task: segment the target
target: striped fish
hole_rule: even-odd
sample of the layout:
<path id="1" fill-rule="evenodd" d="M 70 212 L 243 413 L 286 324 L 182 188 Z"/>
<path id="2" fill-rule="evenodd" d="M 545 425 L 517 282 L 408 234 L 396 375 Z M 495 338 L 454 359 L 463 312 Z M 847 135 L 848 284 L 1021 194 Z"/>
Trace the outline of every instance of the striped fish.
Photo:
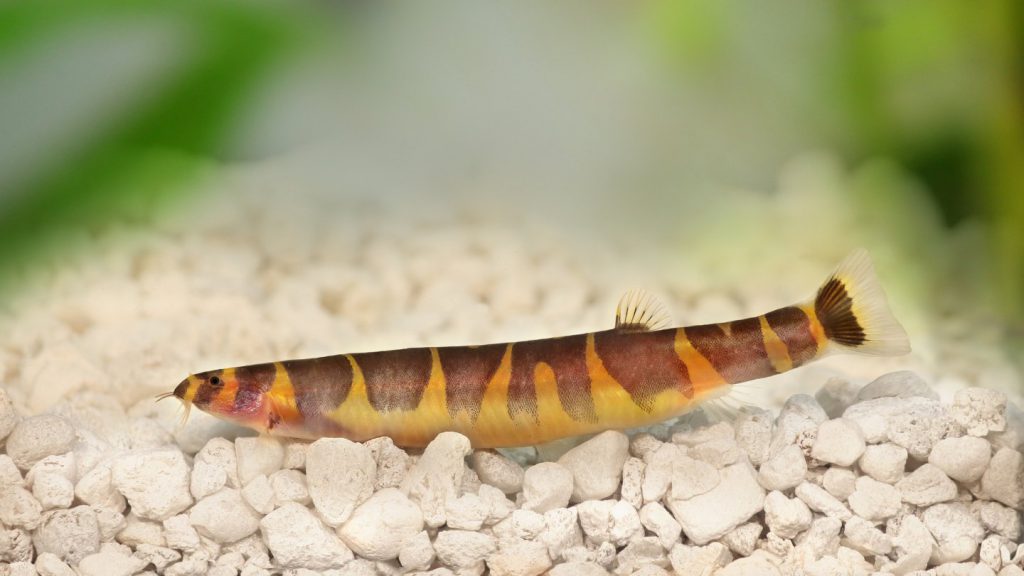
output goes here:
<path id="1" fill-rule="evenodd" d="M 627 294 L 616 312 L 616 327 L 606 331 L 519 342 L 468 346 L 415 348 L 266 363 L 192 374 L 167 395 L 221 418 L 274 435 L 312 439 L 327 436 L 361 441 L 385 435 L 404 447 L 424 446 L 441 431 L 452 430 L 465 434 L 476 448 L 530 445 L 608 429 L 620 429 L 652 424 L 684 413 L 727 392 L 733 384 L 782 373 L 839 350 L 894 356 L 910 352 L 906 334 L 890 311 L 867 254 L 860 249 L 844 260 L 811 300 L 751 318 L 700 326 L 661 328 L 667 319 L 652 299 Z"/>

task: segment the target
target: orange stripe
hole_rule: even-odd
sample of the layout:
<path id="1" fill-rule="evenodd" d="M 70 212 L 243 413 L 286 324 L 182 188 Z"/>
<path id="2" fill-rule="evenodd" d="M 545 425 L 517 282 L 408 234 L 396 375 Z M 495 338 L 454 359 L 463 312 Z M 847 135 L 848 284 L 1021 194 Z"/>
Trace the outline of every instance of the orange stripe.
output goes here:
<path id="1" fill-rule="evenodd" d="M 695 396 L 699 396 L 706 392 L 728 383 L 715 369 L 707 358 L 698 352 L 689 340 L 685 332 L 685 328 L 676 329 L 675 350 L 681 361 L 685 364 L 692 384 L 694 388 Z"/>
<path id="2" fill-rule="evenodd" d="M 786 345 L 772 329 L 767 320 L 766 316 L 762 315 L 758 317 L 760 322 L 764 344 L 766 350 L 770 361 L 775 370 L 779 373 L 787 371 L 793 368 L 793 363 Z"/>

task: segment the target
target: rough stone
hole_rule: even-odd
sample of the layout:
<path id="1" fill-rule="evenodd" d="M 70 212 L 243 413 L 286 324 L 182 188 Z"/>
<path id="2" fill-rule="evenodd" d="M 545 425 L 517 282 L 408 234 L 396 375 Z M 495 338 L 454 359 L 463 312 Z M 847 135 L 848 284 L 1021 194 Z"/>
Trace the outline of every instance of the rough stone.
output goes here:
<path id="1" fill-rule="evenodd" d="M 906 449 L 891 443 L 875 444 L 867 447 L 859 462 L 861 470 L 876 480 L 890 484 L 894 484 L 903 478 L 905 468 L 908 457 L 908 453 Z"/>
<path id="2" fill-rule="evenodd" d="M 566 507 L 571 499 L 573 488 L 573 477 L 571 472 L 560 464 L 549 462 L 545 462 L 530 467 L 524 475 L 523 492 L 523 508 L 543 513 L 549 510 Z"/>
<path id="3" fill-rule="evenodd" d="M 446 523 L 445 506 L 447 499 L 457 497 L 466 469 L 464 459 L 471 451 L 470 441 L 464 436 L 454 432 L 443 432 L 431 441 L 403 481 L 401 488 L 421 508 L 426 525 L 433 529 Z"/>
<path id="4" fill-rule="evenodd" d="M 43 414 L 26 418 L 18 422 L 8 436 L 6 442 L 6 453 L 21 470 L 27 470 L 39 461 L 48 456 L 63 454 L 71 451 L 76 437 L 74 428 L 68 420 L 60 416 L 49 414 Z"/>
<path id="5" fill-rule="evenodd" d="M 858 426 L 854 421 L 841 418 L 839 419 L 826 421 L 818 427 L 816 439 L 811 450 L 811 456 L 820 461 L 842 466 L 849 466 L 856 462 L 864 452 L 866 446 L 863 434 Z"/>
<path id="6" fill-rule="evenodd" d="M 743 462 L 724 468 L 721 472 L 721 479 L 718 485 L 710 491 L 686 500 L 670 500 L 669 508 L 687 536 L 696 544 L 702 545 L 721 537 L 735 528 L 763 509 L 765 491 L 758 483 L 752 468 L 748 463 Z"/>
<path id="7" fill-rule="evenodd" d="M 449 567 L 459 570 L 467 570 L 482 569 L 485 559 L 497 550 L 496 540 L 492 536 L 479 532 L 474 532 L 459 530 L 443 530 L 438 533 L 434 543 L 434 549 L 439 561 Z"/>
<path id="8" fill-rule="evenodd" d="M 734 424 L 736 444 L 745 452 L 753 465 L 759 466 L 767 460 L 772 434 L 774 419 L 770 411 L 762 409 L 753 408 L 743 412 Z"/>
<path id="9" fill-rule="evenodd" d="M 803 453 L 799 446 L 790 444 L 777 452 L 773 457 L 763 464 L 758 472 L 758 482 L 767 490 L 785 491 L 794 488 L 803 482 L 807 473 L 807 464 Z"/>
<path id="10" fill-rule="evenodd" d="M 856 490 L 849 496 L 849 505 L 855 514 L 869 521 L 880 521 L 885 520 L 895 515 L 899 512 L 901 504 L 901 493 L 891 485 L 864 476 L 856 479 Z"/>
<path id="11" fill-rule="evenodd" d="M 95 512 L 88 506 L 78 506 L 70 509 L 53 511 L 45 514 L 39 527 L 34 533 L 33 540 L 38 553 L 52 553 L 62 560 L 75 565 L 88 555 L 98 552 L 100 548 L 100 531 Z"/>
<path id="12" fill-rule="evenodd" d="M 435 553 L 429 536 L 426 531 L 421 531 L 411 537 L 406 539 L 402 544 L 398 557 L 401 566 L 409 570 L 425 570 L 429 568 L 435 557 Z"/>
<path id="13" fill-rule="evenodd" d="M 765 522 L 769 529 L 780 537 L 790 539 L 794 538 L 809 527 L 812 521 L 812 513 L 805 503 L 798 499 L 790 499 L 780 492 L 772 491 L 767 496 L 764 502 Z"/>
<path id="14" fill-rule="evenodd" d="M 190 488 L 193 498 L 201 499 L 218 491 L 226 486 L 230 488 L 240 488 L 241 484 L 238 479 L 235 445 L 227 439 L 218 437 L 210 440 L 199 450 L 194 459 L 193 468 L 190 483 Z"/>
<path id="15" fill-rule="evenodd" d="M 628 454 L 629 441 L 627 436 L 620 431 L 610 430 L 597 435 L 576 447 L 569 450 L 559 458 L 558 462 L 572 473 L 574 481 L 571 502 L 580 502 L 586 500 L 606 498 L 616 492 L 620 485 L 622 469 Z"/>
<path id="16" fill-rule="evenodd" d="M 721 482 L 721 475 L 719 470 L 710 464 L 703 461 L 694 459 L 684 455 L 679 455 L 674 462 L 671 485 L 671 499 L 678 500 L 686 500 L 714 489 Z"/>
<path id="17" fill-rule="evenodd" d="M 238 482 L 243 486 L 259 475 L 269 476 L 281 468 L 284 460 L 284 447 L 277 439 L 265 436 L 237 438 L 234 443 Z"/>
<path id="18" fill-rule="evenodd" d="M 916 372 L 904 370 L 884 374 L 863 387 L 857 394 L 856 401 L 861 402 L 874 399 L 887 397 L 900 398 L 920 397 L 938 401 L 940 396 Z"/>
<path id="19" fill-rule="evenodd" d="M 897 483 L 896 487 L 900 494 L 903 501 L 914 505 L 923 507 L 954 499 L 957 494 L 957 485 L 937 467 L 930 464 L 924 464 Z"/>
<path id="20" fill-rule="evenodd" d="M 1024 455 L 1017 451 L 1007 448 L 1000 448 L 993 457 L 987 469 L 982 476 L 981 483 L 982 488 L 992 499 L 1017 510 L 1024 510 Z"/>
<path id="21" fill-rule="evenodd" d="M 313 502 L 310 498 L 305 475 L 298 470 L 292 469 L 283 469 L 273 474 L 269 477 L 269 481 L 274 493 L 275 500 L 278 505 L 288 502 L 295 502 L 305 505 Z"/>
<path id="22" fill-rule="evenodd" d="M 638 458 L 633 457 L 629 457 L 623 465 L 622 480 L 620 491 L 621 499 L 627 502 L 636 509 L 640 509 L 644 503 L 642 488 L 644 473 L 646 466 L 644 462 Z"/>
<path id="23" fill-rule="evenodd" d="M 284 568 L 308 568 L 316 570 L 339 568 L 353 558 L 353 554 L 334 533 L 329 530 L 311 511 L 298 503 L 286 503 L 260 520 L 260 525 L 263 541 L 279 565 Z"/>
<path id="24" fill-rule="evenodd" d="M 133 511 L 139 518 L 162 521 L 187 509 L 193 502 L 189 489 L 189 467 L 181 452 L 176 449 L 161 449 L 131 454 L 118 458 L 113 464 L 111 477 L 113 485 L 128 501 Z"/>
<path id="25" fill-rule="evenodd" d="M 969 507 L 963 503 L 935 504 L 922 512 L 921 519 L 938 544 L 932 559 L 938 563 L 949 563 L 965 561 L 973 556 L 985 534 L 983 526 L 971 513 Z"/>
<path id="26" fill-rule="evenodd" d="M 640 510 L 639 515 L 642 525 L 653 534 L 658 537 L 664 549 L 669 550 L 680 540 L 681 532 L 681 526 L 663 505 L 656 502 L 652 502 L 643 506 Z"/>
<path id="27" fill-rule="evenodd" d="M 259 529 L 260 516 L 246 504 L 239 490 L 226 488 L 214 494 L 206 497 L 195 504 L 189 512 L 189 521 L 199 533 L 221 544 L 229 544 L 255 533 Z"/>
<path id="28" fill-rule="evenodd" d="M 992 432 L 1001 432 L 1006 429 L 1007 423 L 1004 415 L 1007 407 L 1007 399 L 1005 393 L 992 389 L 973 387 L 958 390 L 954 395 L 953 403 L 950 410 L 956 422 L 962 426 L 967 433 L 972 436 L 982 437 Z"/>
<path id="29" fill-rule="evenodd" d="M 855 516 L 846 521 L 844 532 L 847 543 L 855 549 L 867 555 L 882 556 L 888 555 L 892 549 L 892 541 L 889 536 L 877 528 L 873 523 L 857 516 Z"/>
<path id="30" fill-rule="evenodd" d="M 830 467 L 822 477 L 822 486 L 831 494 L 841 501 L 845 501 L 856 489 L 856 485 L 857 475 L 851 470 L 847 468 L 835 467 Z"/>
<path id="31" fill-rule="evenodd" d="M 244 486 L 241 492 L 243 498 L 250 507 L 257 512 L 263 515 L 267 514 L 273 510 L 276 503 L 274 490 L 267 476 L 261 474 L 257 476 Z"/>
<path id="32" fill-rule="evenodd" d="M 503 455 L 493 451 L 475 451 L 471 457 L 471 466 L 483 482 L 501 490 L 506 494 L 515 494 L 522 490 L 524 471 L 519 464 Z"/>
<path id="33" fill-rule="evenodd" d="M 812 510 L 823 514 L 828 517 L 844 521 L 850 518 L 852 514 L 849 509 L 840 501 L 819 486 L 805 481 L 796 487 L 795 495 L 806 504 Z"/>
<path id="34" fill-rule="evenodd" d="M 949 414 L 947 409 L 938 402 L 915 398 L 912 400 L 921 400 L 907 406 L 904 410 L 891 414 L 887 423 L 887 436 L 893 443 L 906 448 L 910 456 L 920 461 L 925 461 L 934 445 L 942 439 L 960 435 L 959 426 Z"/>
<path id="35" fill-rule="evenodd" d="M 493 553 L 488 557 L 486 562 L 492 576 L 539 576 L 547 571 L 551 567 L 552 563 L 545 546 L 539 542 L 523 541 L 515 541 L 501 547 L 497 552 Z"/>
<path id="36" fill-rule="evenodd" d="M 369 451 L 363 445 L 339 438 L 322 438 L 312 443 L 308 449 L 306 463 L 308 492 L 319 515 L 330 527 L 339 526 L 347 521 L 357 506 L 372 495 L 375 481 L 376 465 Z"/>
<path id="37" fill-rule="evenodd" d="M 445 510 L 447 526 L 452 529 L 479 530 L 488 519 L 491 509 L 491 504 L 475 493 L 470 492 L 462 495 L 457 498 L 451 498 L 447 501 Z"/>
<path id="38" fill-rule="evenodd" d="M 705 546 L 689 546 L 682 544 L 678 544 L 671 548 L 668 556 L 673 570 L 676 576 L 701 576 L 715 573 L 732 560 L 732 555 L 726 546 L 718 542 L 713 542 Z"/>
<path id="39" fill-rule="evenodd" d="M 405 540 L 414 536 L 423 529 L 423 517 L 420 508 L 398 489 L 386 488 L 375 493 L 357 508 L 345 524 L 338 530 L 338 534 L 348 547 L 361 557 L 377 561 L 385 561 L 397 558 Z"/>
<path id="40" fill-rule="evenodd" d="M 968 484 L 976 482 L 981 478 L 988 466 L 991 456 L 991 446 L 987 440 L 972 436 L 941 439 L 933 448 L 928 458 L 928 462 L 936 466 L 952 479 L 961 482 Z"/>

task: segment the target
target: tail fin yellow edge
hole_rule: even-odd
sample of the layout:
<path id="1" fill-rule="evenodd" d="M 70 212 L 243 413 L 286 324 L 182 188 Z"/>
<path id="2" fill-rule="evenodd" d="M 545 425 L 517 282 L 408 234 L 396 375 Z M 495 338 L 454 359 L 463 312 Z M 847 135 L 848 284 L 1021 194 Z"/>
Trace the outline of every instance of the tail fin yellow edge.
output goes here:
<path id="1" fill-rule="evenodd" d="M 862 249 L 856 249 L 845 258 L 819 289 L 814 301 L 815 312 L 830 342 L 844 350 L 867 354 L 885 356 L 898 356 L 910 352 L 910 344 L 906 332 L 891 312 L 885 293 L 878 280 L 868 253 Z"/>

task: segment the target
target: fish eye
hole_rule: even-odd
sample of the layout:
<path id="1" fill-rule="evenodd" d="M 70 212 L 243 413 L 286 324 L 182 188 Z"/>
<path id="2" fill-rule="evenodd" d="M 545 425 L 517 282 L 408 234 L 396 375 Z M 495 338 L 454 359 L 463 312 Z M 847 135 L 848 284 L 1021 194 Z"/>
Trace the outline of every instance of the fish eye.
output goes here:
<path id="1" fill-rule="evenodd" d="M 223 383 L 221 379 L 217 376 L 212 376 L 209 380 L 209 384 L 212 386 L 217 387 L 221 386 Z"/>

